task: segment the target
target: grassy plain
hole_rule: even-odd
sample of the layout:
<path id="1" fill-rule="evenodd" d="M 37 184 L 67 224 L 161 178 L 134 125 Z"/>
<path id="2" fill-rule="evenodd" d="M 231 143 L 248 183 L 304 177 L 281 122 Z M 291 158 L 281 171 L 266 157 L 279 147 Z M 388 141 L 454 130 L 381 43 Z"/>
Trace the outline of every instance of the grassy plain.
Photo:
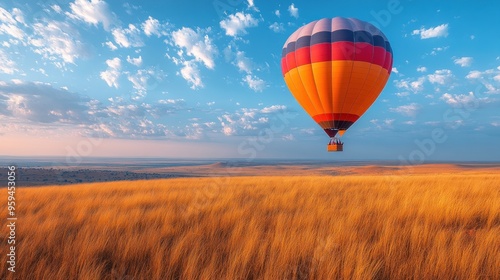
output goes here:
<path id="1" fill-rule="evenodd" d="M 0 279 L 500 279 L 500 172 L 482 172 L 478 169 L 471 173 L 456 173 L 442 174 L 431 171 L 414 174 L 327 176 L 268 176 L 187 178 L 99 183 L 17 189 L 18 217 L 16 232 L 16 273 L 9 273 L 6 268 L 7 227 L 1 230 L 0 244 L 2 248 Z M 0 201 L 6 201 L 6 191 L 2 191 Z M 2 217 L 6 217 L 6 210 L 2 208 Z"/>

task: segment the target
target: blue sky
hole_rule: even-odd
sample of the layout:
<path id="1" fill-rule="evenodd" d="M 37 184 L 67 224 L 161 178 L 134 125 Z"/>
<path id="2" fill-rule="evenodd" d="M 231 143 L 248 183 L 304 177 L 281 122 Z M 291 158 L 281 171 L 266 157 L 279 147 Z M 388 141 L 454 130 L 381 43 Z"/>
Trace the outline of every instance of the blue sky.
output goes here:
<path id="1" fill-rule="evenodd" d="M 500 152 L 500 58 L 498 31 L 500 3 L 493 1 L 479 5 L 471 1 L 343 1 L 295 1 L 281 2 L 252 0 L 178 1 L 141 1 L 56 0 L 39 2 L 3 1 L 0 8 L 0 155 L 56 155 L 70 157 L 97 156 L 180 157 L 289 158 L 403 160 L 416 163 L 437 160 L 499 160 Z M 394 52 L 393 74 L 375 104 L 344 134 L 345 153 L 326 153 L 327 136 L 293 99 L 281 76 L 280 63 L 281 49 L 288 36 L 300 26 L 321 18 L 337 16 L 353 17 L 373 23 L 381 29 L 390 41 Z"/>

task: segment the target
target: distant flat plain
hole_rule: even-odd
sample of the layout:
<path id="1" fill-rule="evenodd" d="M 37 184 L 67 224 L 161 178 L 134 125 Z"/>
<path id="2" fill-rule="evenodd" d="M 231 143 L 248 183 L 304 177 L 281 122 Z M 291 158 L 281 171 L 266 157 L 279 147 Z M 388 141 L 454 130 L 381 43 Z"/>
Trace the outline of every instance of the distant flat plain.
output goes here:
<path id="1" fill-rule="evenodd" d="M 273 160 L 269 159 L 259 160 L 221 159 L 210 160 L 206 159 L 138 159 L 103 158 L 93 158 L 70 162 L 62 158 L 2 158 L 0 162 L 0 174 L 6 174 L 8 165 L 16 165 L 19 171 L 18 182 L 19 186 L 63 185 L 80 183 L 97 182 L 185 177 L 213 177 L 236 176 L 334 176 L 357 175 L 379 175 L 390 176 L 420 174 L 450 174 L 454 173 L 469 174 L 487 173 L 494 174 L 500 174 L 500 162 L 457 162 L 449 163 L 437 162 L 409 165 L 404 165 L 396 161 L 357 161 L 293 160 Z M 6 180 L 5 176 L 0 176 L 0 184 Z"/>

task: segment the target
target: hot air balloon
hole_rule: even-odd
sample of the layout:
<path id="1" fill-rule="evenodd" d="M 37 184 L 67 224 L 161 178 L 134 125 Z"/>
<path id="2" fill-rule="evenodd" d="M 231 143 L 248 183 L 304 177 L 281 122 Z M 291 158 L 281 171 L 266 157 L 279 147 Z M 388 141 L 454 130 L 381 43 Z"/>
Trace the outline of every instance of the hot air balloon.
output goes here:
<path id="1" fill-rule="evenodd" d="M 283 46 L 281 64 L 283 77 L 291 93 L 308 114 L 317 122 L 330 138 L 327 151 L 343 151 L 343 143 L 339 139 L 344 133 L 371 105 L 376 99 L 384 87 L 390 75 L 393 61 L 392 49 L 385 35 L 372 24 L 353 18 L 334 17 L 321 19 L 312 22 L 297 29 L 288 39 Z"/>

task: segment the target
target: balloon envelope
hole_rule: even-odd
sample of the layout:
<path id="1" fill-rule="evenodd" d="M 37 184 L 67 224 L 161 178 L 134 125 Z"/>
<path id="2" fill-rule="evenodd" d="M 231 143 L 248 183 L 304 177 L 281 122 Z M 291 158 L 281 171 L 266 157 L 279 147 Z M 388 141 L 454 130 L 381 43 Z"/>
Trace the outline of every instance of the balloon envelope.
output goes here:
<path id="1" fill-rule="evenodd" d="M 357 19 L 337 17 L 332 19 L 326 18 L 312 22 L 299 28 L 291 35 L 283 46 L 281 64 L 283 76 L 288 87 L 297 101 L 305 110 L 325 131 L 330 137 L 334 137 L 339 130 L 343 134 L 371 105 L 379 95 L 388 80 L 392 67 L 393 59 L 391 46 L 383 33 L 377 28 L 371 24 Z"/>

